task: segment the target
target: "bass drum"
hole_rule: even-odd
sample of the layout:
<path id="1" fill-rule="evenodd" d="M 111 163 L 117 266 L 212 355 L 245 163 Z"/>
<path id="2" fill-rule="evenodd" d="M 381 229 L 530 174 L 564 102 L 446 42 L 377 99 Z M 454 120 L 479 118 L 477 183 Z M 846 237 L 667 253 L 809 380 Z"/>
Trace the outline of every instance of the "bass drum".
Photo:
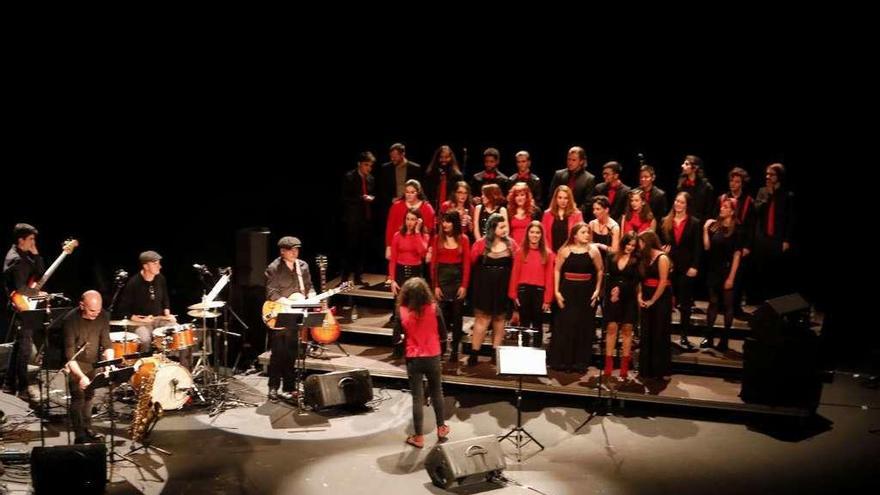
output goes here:
<path id="1" fill-rule="evenodd" d="M 158 357 L 138 359 L 134 366 L 136 371 L 131 380 L 132 387 L 139 395 L 141 385 L 149 376 L 154 376 L 153 386 L 150 393 L 152 401 L 159 404 L 163 410 L 181 409 L 189 400 L 188 392 L 192 389 L 193 383 L 192 377 L 189 371 L 178 363 Z"/>

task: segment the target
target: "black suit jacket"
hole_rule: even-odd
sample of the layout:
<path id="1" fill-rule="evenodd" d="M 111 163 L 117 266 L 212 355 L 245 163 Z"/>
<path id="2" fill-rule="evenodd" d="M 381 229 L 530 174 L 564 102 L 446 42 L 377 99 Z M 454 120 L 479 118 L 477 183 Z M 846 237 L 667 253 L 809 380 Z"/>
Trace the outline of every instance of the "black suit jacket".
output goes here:
<path id="1" fill-rule="evenodd" d="M 343 220 L 350 223 L 357 223 L 369 221 L 374 216 L 374 212 L 370 209 L 370 219 L 368 220 L 366 214 L 368 208 L 372 208 L 372 204 L 368 203 L 363 200 L 363 182 L 357 168 L 346 173 L 343 178 L 342 188 L 343 212 Z M 373 176 L 368 174 L 365 178 L 367 194 L 375 196 L 375 180 Z"/>
<path id="2" fill-rule="evenodd" d="M 376 188 L 377 197 L 376 202 L 379 208 L 383 211 L 387 212 L 390 208 L 393 201 L 397 199 L 396 190 L 396 181 L 395 166 L 392 162 L 387 162 L 380 167 Z M 420 165 L 411 161 L 407 161 L 406 168 L 406 180 L 415 179 L 421 183 L 423 179 L 423 171 Z"/>
<path id="3" fill-rule="evenodd" d="M 573 192 L 576 204 L 578 208 L 591 201 L 595 185 L 595 176 L 582 168 L 575 176 L 575 186 Z M 549 192 L 550 200 L 547 201 L 548 205 L 552 200 L 552 196 L 559 185 L 568 185 L 569 181 L 569 172 L 567 168 L 556 171 L 552 180 Z M 584 218 L 592 218 L 591 211 L 589 217 Z"/>
<path id="4" fill-rule="evenodd" d="M 631 188 L 622 183 L 616 194 L 613 202 L 610 206 L 610 216 L 614 219 L 618 219 L 622 217 L 626 209 L 627 203 L 627 198 Z M 609 187 L 607 183 L 603 182 L 595 186 L 593 197 L 601 195 L 608 196 L 607 191 Z M 592 204 L 584 204 L 583 209 L 585 218 L 592 218 Z M 657 217 L 656 212 L 654 217 Z"/>
<path id="5" fill-rule="evenodd" d="M 652 212 L 659 224 L 662 218 L 666 216 L 669 210 L 666 194 L 663 190 L 655 186 L 652 186 L 648 202 Z M 640 186 L 637 190 L 643 190 Z"/>
<path id="6" fill-rule="evenodd" d="M 671 247 L 669 255 L 673 263 L 673 270 L 679 273 L 683 274 L 690 268 L 700 269 L 700 259 L 703 251 L 702 220 L 689 214 L 686 226 L 682 235 L 680 243 L 675 242 L 674 232 L 667 233 L 662 227 L 662 225 L 658 225 L 659 236 L 663 245 L 669 244 Z M 657 223 L 662 223 L 659 219 Z"/>

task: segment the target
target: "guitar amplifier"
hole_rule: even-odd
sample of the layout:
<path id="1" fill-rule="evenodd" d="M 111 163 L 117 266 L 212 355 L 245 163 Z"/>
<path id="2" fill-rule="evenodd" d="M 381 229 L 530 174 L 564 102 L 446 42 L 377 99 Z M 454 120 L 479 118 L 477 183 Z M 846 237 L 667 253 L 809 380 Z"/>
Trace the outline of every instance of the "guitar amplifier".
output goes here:
<path id="1" fill-rule="evenodd" d="M 373 399 L 373 390 L 369 371 L 365 369 L 357 369 L 349 371 L 332 372 L 320 375 L 311 375 L 305 379 L 305 403 L 314 408 L 318 409 L 335 406 L 363 406 Z"/>

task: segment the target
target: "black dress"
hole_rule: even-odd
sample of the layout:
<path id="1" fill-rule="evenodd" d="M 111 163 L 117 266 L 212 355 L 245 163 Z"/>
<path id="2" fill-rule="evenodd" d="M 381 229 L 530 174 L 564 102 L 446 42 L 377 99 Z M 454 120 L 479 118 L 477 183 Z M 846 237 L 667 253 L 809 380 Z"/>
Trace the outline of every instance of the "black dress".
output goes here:
<path id="1" fill-rule="evenodd" d="M 639 281 L 638 265 L 634 257 L 630 256 L 627 264 L 622 271 L 612 256 L 607 256 L 607 262 L 608 282 L 605 293 L 605 298 L 603 304 L 603 321 L 606 325 L 612 322 L 620 324 L 635 324 L 638 318 L 637 285 Z M 611 302 L 611 291 L 614 287 L 618 287 L 620 292 L 617 302 Z"/>
<path id="2" fill-rule="evenodd" d="M 555 318 L 548 360 L 551 368 L 565 370 L 574 368 L 579 371 L 585 371 L 589 364 L 592 353 L 592 346 L 595 333 L 595 308 L 590 302 L 596 283 L 596 269 L 588 251 L 584 253 L 569 253 L 560 270 L 560 291 L 564 299 L 564 308 L 558 309 Z M 566 274 L 579 279 L 588 278 L 588 280 L 573 280 L 568 278 Z"/>
<path id="3" fill-rule="evenodd" d="M 509 307 L 509 299 L 507 295 L 508 287 L 512 266 L 512 252 L 508 249 L 500 253 L 481 254 L 474 268 L 472 302 L 474 309 L 488 315 L 495 316 L 507 315 Z"/>
<path id="4" fill-rule="evenodd" d="M 564 245 L 568 238 L 568 216 L 561 219 L 556 215 L 554 215 L 551 233 L 552 246 L 551 247 L 553 252 L 557 253 L 562 246 Z"/>
<path id="5" fill-rule="evenodd" d="M 672 308 L 670 287 L 666 287 L 666 289 L 658 300 L 647 309 L 642 309 L 639 358 L 639 376 L 643 378 L 658 378 L 669 375 L 671 371 L 671 320 Z M 646 301 L 652 299 L 654 292 L 660 287 L 650 287 L 659 281 L 659 258 L 667 255 L 661 254 L 654 259 L 648 267 L 647 272 L 642 280 L 642 298 Z"/>

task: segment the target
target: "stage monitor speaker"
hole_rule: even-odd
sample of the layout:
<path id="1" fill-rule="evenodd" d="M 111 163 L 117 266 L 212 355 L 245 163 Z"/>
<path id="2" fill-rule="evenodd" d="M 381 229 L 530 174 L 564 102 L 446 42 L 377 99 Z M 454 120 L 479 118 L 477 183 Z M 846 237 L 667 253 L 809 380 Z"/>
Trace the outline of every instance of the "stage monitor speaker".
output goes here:
<path id="1" fill-rule="evenodd" d="M 801 295 L 796 293 L 769 299 L 756 310 L 750 322 L 754 337 L 763 342 L 778 342 L 793 332 L 808 331 L 810 327 L 810 305 Z"/>
<path id="2" fill-rule="evenodd" d="M 811 332 L 797 332 L 789 334 L 778 340 L 767 342 L 752 338 L 745 339 L 743 347 L 743 376 L 740 396 L 744 402 L 783 407 L 793 407 L 804 408 L 814 411 L 817 407 L 821 398 L 822 382 L 821 370 L 819 366 L 820 356 L 819 338 Z"/>
<path id="3" fill-rule="evenodd" d="M 464 440 L 439 444 L 431 450 L 425 460 L 425 467 L 434 485 L 441 488 L 448 489 L 453 487 L 486 481 L 500 474 L 506 467 L 506 462 L 496 435 L 487 435 Z"/>
<path id="4" fill-rule="evenodd" d="M 369 371 L 365 369 L 357 369 L 349 371 L 332 372 L 320 375 L 311 375 L 305 379 L 305 403 L 317 409 L 335 406 L 362 406 L 373 399 L 373 389 Z"/>
<path id="5" fill-rule="evenodd" d="M 34 493 L 41 494 L 75 493 L 80 494 L 101 494 L 105 492 L 107 469 L 107 452 L 106 445 L 101 443 L 68 446 L 34 447 L 31 456 L 31 474 Z"/>
<path id="6" fill-rule="evenodd" d="M 269 250 L 269 238 L 271 233 L 268 228 L 257 227 L 238 230 L 236 234 L 236 245 L 235 260 L 234 283 L 239 286 L 265 286 L 265 279 L 264 272 L 268 264 Z"/>

